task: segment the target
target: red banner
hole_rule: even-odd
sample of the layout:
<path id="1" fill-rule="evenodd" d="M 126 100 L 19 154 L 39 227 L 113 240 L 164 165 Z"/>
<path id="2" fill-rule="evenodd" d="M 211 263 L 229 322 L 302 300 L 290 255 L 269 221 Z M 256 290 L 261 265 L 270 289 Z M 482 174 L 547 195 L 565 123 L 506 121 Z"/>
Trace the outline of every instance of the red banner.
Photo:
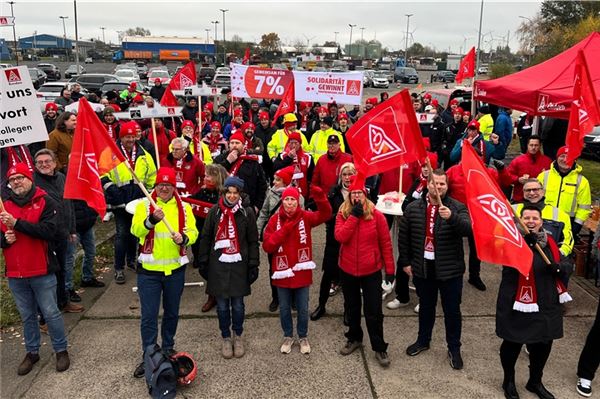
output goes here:
<path id="1" fill-rule="evenodd" d="M 234 64 L 231 73 L 231 82 L 232 96 L 240 98 L 250 98 L 279 99 L 283 98 L 286 89 L 294 79 L 292 72 L 288 70 L 263 68 L 238 64 Z"/>
<path id="2" fill-rule="evenodd" d="M 402 164 L 425 159 L 426 153 L 408 89 L 405 89 L 374 108 L 356 122 L 349 130 L 346 135 L 358 168 L 367 177 L 395 168 L 399 168 Z"/>
<path id="3" fill-rule="evenodd" d="M 272 126 L 274 126 L 279 116 L 284 115 L 288 113 L 295 113 L 295 93 L 294 82 L 293 80 L 287 88 L 285 93 L 277 109 L 272 122 Z"/>
<path id="4" fill-rule="evenodd" d="M 196 70 L 194 61 L 191 61 L 175 74 L 169 83 L 162 98 L 161 99 L 160 104 L 164 106 L 175 106 L 179 105 L 177 102 L 176 97 L 172 94 L 172 90 L 182 90 L 187 87 L 194 86 L 197 84 Z"/>
<path id="5" fill-rule="evenodd" d="M 489 175 L 479 156 L 468 141 L 463 141 L 461 163 L 466 182 L 466 190 L 467 204 L 471 219 L 473 232 L 478 256 L 481 261 L 513 267 L 526 277 L 532 267 L 533 253 L 525 242 L 515 223 L 512 208 L 493 178 Z"/>
<path id="6" fill-rule="evenodd" d="M 472 47 L 470 51 L 467 54 L 461 61 L 458 72 L 455 79 L 457 83 L 461 84 L 464 78 L 470 78 L 475 76 L 475 47 Z"/>

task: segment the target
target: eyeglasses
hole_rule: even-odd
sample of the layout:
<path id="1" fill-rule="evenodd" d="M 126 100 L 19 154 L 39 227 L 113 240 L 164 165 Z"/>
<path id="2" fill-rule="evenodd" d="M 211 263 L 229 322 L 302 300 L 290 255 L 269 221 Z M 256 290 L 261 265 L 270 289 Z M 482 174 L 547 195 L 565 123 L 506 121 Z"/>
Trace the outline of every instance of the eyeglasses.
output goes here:
<path id="1" fill-rule="evenodd" d="M 174 187 L 170 184 L 166 183 L 159 183 L 161 184 L 157 184 L 156 187 L 158 189 L 162 189 L 162 190 Z"/>
<path id="2" fill-rule="evenodd" d="M 18 176 L 14 177 L 8 179 L 8 183 L 10 184 L 15 183 L 20 183 L 24 181 L 25 177 L 25 176 L 20 175 L 22 176 Z"/>
<path id="3" fill-rule="evenodd" d="M 36 165 L 51 164 L 55 161 L 51 159 L 47 160 L 38 160 L 36 161 Z"/>
<path id="4" fill-rule="evenodd" d="M 522 191 L 527 192 L 537 192 L 542 190 L 542 188 L 531 188 L 529 189 L 525 189 Z"/>

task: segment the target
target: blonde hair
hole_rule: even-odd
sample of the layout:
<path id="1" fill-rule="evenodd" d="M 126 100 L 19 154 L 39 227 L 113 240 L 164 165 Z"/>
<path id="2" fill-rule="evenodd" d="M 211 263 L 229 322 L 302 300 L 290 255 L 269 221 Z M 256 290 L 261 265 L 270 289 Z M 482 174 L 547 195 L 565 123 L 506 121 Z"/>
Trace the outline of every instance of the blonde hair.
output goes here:
<path id="1" fill-rule="evenodd" d="M 365 195 L 365 202 L 363 206 L 364 213 L 363 216 L 365 220 L 371 220 L 374 218 L 375 204 Z M 342 204 L 339 209 L 339 213 L 341 213 L 345 220 L 348 218 L 351 212 L 354 205 L 351 201 L 351 194 L 349 194 L 346 199 Z"/>
<path id="2" fill-rule="evenodd" d="M 205 166 L 205 174 L 209 175 L 214 178 L 217 191 L 221 192 L 224 188 L 223 186 L 224 182 L 228 175 L 227 171 L 222 165 L 218 164 L 209 164 Z"/>
<path id="3" fill-rule="evenodd" d="M 355 173 L 356 175 L 357 171 L 355 165 L 351 162 L 346 162 L 342 164 L 339 170 L 338 182 L 341 186 L 342 182 L 342 176 L 345 169 L 351 169 L 354 175 Z"/>

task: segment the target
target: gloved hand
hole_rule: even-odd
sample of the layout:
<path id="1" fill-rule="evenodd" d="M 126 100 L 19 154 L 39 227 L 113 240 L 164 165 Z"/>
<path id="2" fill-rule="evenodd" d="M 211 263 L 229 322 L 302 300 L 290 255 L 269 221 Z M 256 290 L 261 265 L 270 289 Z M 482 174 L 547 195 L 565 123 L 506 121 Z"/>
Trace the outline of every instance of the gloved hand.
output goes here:
<path id="1" fill-rule="evenodd" d="M 259 270 L 257 266 L 253 267 L 250 267 L 248 270 L 248 282 L 250 285 L 254 283 L 257 279 L 259 274 Z"/>
<path id="2" fill-rule="evenodd" d="M 353 207 L 351 213 L 354 216 L 358 218 L 360 218 L 363 216 L 364 212 L 363 205 L 359 202 L 357 202 Z"/>
<path id="3" fill-rule="evenodd" d="M 386 279 L 385 279 L 388 284 L 393 284 L 393 283 L 395 279 L 395 275 L 393 274 L 386 274 Z"/>
<path id="4" fill-rule="evenodd" d="M 493 161 L 493 165 L 496 169 L 496 170 L 500 172 L 500 171 L 504 170 L 505 166 L 505 163 L 501 161 L 494 159 Z"/>
<path id="5" fill-rule="evenodd" d="M 550 263 L 552 264 L 547 265 L 547 270 L 551 273 L 555 275 L 557 275 L 561 273 L 561 268 L 559 264 L 555 263 Z"/>
<path id="6" fill-rule="evenodd" d="M 528 246 L 533 247 L 534 247 L 537 242 L 537 234 L 533 232 L 531 232 L 523 235 L 524 239 Z"/>
<path id="7" fill-rule="evenodd" d="M 311 195 L 315 200 L 324 199 L 326 198 L 326 196 L 324 192 L 320 187 L 315 185 L 311 185 L 310 190 Z"/>
<path id="8" fill-rule="evenodd" d="M 207 280 L 208 272 L 208 264 L 204 263 L 199 263 L 198 265 L 198 269 L 200 276 L 206 280 Z"/>

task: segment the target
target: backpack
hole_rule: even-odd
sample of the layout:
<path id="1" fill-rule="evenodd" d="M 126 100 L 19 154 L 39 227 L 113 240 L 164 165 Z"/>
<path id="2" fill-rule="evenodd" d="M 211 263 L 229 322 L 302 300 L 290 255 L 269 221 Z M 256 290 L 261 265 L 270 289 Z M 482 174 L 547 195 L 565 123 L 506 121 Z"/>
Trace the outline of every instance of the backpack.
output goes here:
<path id="1" fill-rule="evenodd" d="M 144 353 L 144 365 L 146 381 L 151 397 L 155 399 L 170 399 L 175 398 L 176 394 L 177 375 L 169 358 L 165 355 L 156 343 L 147 347 Z"/>

